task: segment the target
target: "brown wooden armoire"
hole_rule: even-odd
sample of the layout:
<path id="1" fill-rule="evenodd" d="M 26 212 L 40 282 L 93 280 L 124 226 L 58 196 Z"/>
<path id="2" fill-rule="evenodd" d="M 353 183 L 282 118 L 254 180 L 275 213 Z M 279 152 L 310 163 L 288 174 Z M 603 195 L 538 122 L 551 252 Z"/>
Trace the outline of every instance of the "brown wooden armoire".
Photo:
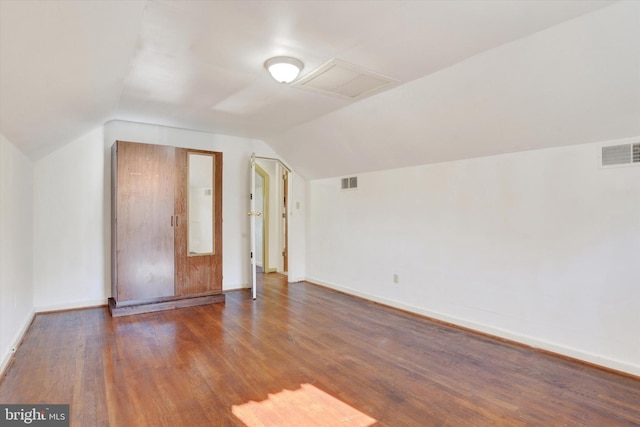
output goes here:
<path id="1" fill-rule="evenodd" d="M 222 153 L 216 152 L 133 142 L 116 141 L 112 149 L 112 296 L 109 300 L 109 309 L 113 317 L 225 301 L 222 291 Z"/>

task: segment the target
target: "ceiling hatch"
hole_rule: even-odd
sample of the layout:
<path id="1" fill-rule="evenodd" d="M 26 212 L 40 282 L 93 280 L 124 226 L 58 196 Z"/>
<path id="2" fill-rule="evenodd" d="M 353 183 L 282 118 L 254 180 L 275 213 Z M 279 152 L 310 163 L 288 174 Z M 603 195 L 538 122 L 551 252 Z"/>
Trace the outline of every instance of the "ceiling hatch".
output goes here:
<path id="1" fill-rule="evenodd" d="M 370 71 L 356 65 L 352 64 L 336 59 L 332 59 L 292 84 L 295 87 L 345 99 L 356 100 L 390 88 L 398 84 L 398 80 Z"/>

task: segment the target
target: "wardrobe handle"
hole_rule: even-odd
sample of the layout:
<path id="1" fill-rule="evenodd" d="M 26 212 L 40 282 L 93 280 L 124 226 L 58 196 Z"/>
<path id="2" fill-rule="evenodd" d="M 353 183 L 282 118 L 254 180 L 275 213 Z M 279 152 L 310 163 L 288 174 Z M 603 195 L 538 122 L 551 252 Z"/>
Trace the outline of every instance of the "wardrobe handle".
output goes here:
<path id="1" fill-rule="evenodd" d="M 173 225 L 174 217 L 172 214 L 171 219 L 171 227 L 173 227 L 174 223 Z"/>

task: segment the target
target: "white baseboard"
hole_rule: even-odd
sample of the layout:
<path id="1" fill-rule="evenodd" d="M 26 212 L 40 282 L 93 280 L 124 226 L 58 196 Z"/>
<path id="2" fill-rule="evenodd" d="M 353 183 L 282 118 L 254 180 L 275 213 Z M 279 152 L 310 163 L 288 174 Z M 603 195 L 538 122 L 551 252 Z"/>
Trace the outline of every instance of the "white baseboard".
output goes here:
<path id="1" fill-rule="evenodd" d="M 565 356 L 592 364 L 637 376 L 640 376 L 640 365 L 628 362 L 613 359 L 581 350 L 546 341 L 542 339 L 503 329 L 497 328 L 472 321 L 451 316 L 445 314 L 380 297 L 376 295 L 356 290 L 307 276 L 306 281 L 385 305 L 418 314 L 490 335 L 505 339 L 550 352 Z"/>
<path id="2" fill-rule="evenodd" d="M 293 283 L 307 280 L 306 277 L 296 276 L 291 275 L 293 274 L 289 274 L 288 277 L 288 283 Z"/>
<path id="3" fill-rule="evenodd" d="M 69 310 L 86 308 L 107 305 L 109 301 L 106 299 L 94 299 L 90 300 L 76 301 L 67 303 L 35 307 L 35 313 L 42 313 L 54 311 Z"/>
<path id="4" fill-rule="evenodd" d="M 2 356 L 0 364 L 0 374 L 4 373 L 10 361 L 33 321 L 35 317 L 35 311 L 32 310 L 27 318 L 27 320 L 16 334 L 11 342 L 10 346 Z"/>
<path id="5" fill-rule="evenodd" d="M 241 286 L 227 289 L 223 289 L 223 293 L 240 291 L 244 291 L 252 288 L 250 287 L 252 286 L 243 285 Z"/>
<path id="6" fill-rule="evenodd" d="M 235 283 L 231 284 L 223 285 L 222 293 L 228 292 L 231 292 L 240 290 L 249 289 L 251 288 L 251 285 L 247 283 Z"/>

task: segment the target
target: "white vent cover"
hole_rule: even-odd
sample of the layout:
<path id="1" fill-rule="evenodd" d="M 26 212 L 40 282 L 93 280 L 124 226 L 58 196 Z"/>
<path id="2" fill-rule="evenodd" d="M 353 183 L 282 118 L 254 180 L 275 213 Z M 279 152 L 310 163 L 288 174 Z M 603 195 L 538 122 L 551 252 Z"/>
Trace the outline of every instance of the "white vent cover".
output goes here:
<path id="1" fill-rule="evenodd" d="M 601 147 L 601 167 L 628 165 L 635 164 L 640 165 L 640 143 L 635 143 L 631 144 L 627 144 L 606 146 Z"/>
<path id="2" fill-rule="evenodd" d="M 341 178 L 341 189 L 343 190 L 352 189 L 356 189 L 358 185 L 358 178 L 356 177 L 349 177 L 345 178 Z"/>
<path id="3" fill-rule="evenodd" d="M 337 59 L 332 59 L 291 85 L 294 87 L 351 100 L 357 100 L 364 97 L 384 90 L 396 85 L 399 81 L 376 73 L 353 64 L 348 63 Z"/>

